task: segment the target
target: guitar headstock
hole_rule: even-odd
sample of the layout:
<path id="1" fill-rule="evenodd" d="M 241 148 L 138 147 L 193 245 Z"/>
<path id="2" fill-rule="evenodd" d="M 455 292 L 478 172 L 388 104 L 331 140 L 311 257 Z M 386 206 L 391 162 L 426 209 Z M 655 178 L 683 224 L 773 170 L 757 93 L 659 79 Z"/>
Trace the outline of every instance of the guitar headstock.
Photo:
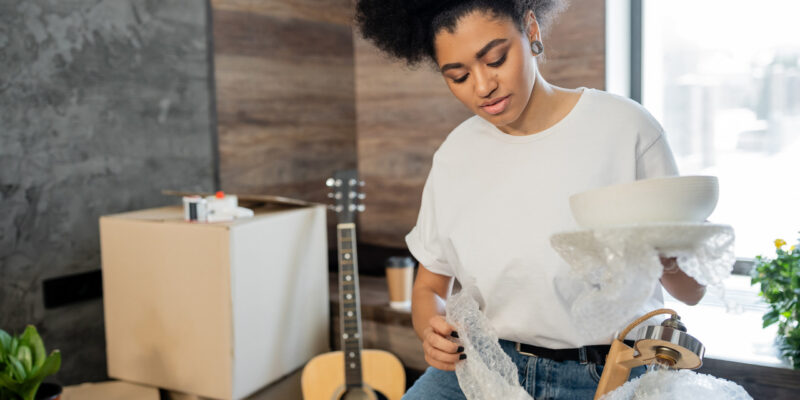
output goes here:
<path id="1" fill-rule="evenodd" d="M 328 197 L 334 200 L 334 204 L 327 207 L 338 214 L 339 223 L 355 223 L 355 213 L 365 211 L 365 204 L 360 204 L 361 200 L 365 199 L 365 194 L 360 192 L 360 188 L 364 186 L 364 181 L 359 181 L 357 170 L 343 170 L 335 172 L 333 177 L 327 179 L 326 183 L 333 191 L 328 193 Z"/>

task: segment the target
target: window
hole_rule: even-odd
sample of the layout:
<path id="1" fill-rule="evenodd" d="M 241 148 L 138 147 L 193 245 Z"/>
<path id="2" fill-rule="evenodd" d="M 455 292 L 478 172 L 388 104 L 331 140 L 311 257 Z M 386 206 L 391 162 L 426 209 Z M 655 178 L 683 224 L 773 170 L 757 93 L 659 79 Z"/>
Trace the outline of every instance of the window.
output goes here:
<path id="1" fill-rule="evenodd" d="M 793 245 L 800 234 L 800 112 L 800 25 L 796 22 L 800 13 L 800 0 L 765 0 L 757 2 L 740 0 L 642 0 L 641 82 L 642 104 L 663 124 L 682 175 L 716 175 L 720 182 L 720 201 L 710 221 L 732 225 L 737 233 L 736 251 L 739 258 L 753 258 L 756 254 L 774 255 L 773 240 L 780 237 Z"/>

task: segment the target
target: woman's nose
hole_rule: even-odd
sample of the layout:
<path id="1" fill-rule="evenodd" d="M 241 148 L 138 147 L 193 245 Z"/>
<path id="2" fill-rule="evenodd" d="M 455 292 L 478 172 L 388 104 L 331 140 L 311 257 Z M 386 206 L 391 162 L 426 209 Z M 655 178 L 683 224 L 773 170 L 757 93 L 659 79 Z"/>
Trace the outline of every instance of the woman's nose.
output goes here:
<path id="1" fill-rule="evenodd" d="M 474 73 L 476 94 L 482 98 L 490 98 L 493 93 L 497 88 L 497 82 L 494 75 L 483 71 L 479 71 Z"/>

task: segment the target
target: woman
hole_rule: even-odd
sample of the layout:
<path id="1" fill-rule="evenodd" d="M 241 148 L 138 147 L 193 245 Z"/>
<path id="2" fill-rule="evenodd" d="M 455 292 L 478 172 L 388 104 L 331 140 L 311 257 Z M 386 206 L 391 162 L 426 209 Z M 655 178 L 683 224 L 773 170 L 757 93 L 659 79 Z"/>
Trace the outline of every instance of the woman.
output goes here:
<path id="1" fill-rule="evenodd" d="M 484 312 L 501 339 L 501 345 L 518 367 L 520 384 L 537 399 L 592 399 L 613 332 L 602 333 L 602 339 L 583 338 L 559 298 L 553 281 L 569 268 L 548 244 L 552 233 L 577 228 L 568 207 L 568 196 L 588 189 L 646 178 L 678 174 L 674 160 L 660 125 L 638 104 L 617 96 L 588 88 L 566 89 L 551 85 L 540 75 L 537 64 L 543 53 L 542 27 L 562 6 L 557 0 L 473 0 L 453 1 L 359 0 L 355 17 L 363 35 L 389 54 L 413 64 L 432 60 L 454 96 L 475 114 L 452 131 L 434 155 L 432 168 L 425 185 L 417 224 L 406 238 L 409 249 L 421 263 L 414 287 L 412 313 L 414 327 L 422 342 L 426 360 L 431 366 L 406 394 L 407 399 L 463 399 L 454 371 L 455 364 L 465 358 L 463 350 L 450 339 L 458 334 L 445 321 L 443 304 L 455 280 L 475 280 L 485 302 Z M 698 302 L 706 289 L 670 264 L 660 282 L 675 297 L 691 305 Z M 641 315 L 663 305 L 660 288 L 642 308 Z M 665 265 L 675 262 L 661 259 Z"/>

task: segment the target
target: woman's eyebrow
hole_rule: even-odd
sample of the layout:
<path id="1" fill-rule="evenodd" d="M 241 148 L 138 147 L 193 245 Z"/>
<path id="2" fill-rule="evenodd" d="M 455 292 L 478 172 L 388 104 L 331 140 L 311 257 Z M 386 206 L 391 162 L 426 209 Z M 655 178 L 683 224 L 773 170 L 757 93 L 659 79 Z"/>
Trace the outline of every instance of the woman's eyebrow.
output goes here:
<path id="1" fill-rule="evenodd" d="M 495 39 L 491 41 L 480 50 L 476 54 L 476 59 L 480 59 L 485 55 L 493 48 L 508 41 L 509 39 L 501 38 L 499 39 Z M 464 65 L 461 63 L 451 63 L 445 65 L 441 67 L 440 72 L 443 73 L 449 69 L 453 69 L 462 68 Z"/>
<path id="2" fill-rule="evenodd" d="M 495 39 L 490 42 L 479 51 L 476 54 L 476 59 L 480 59 L 481 58 L 493 48 L 497 46 L 506 42 L 507 42 L 507 39 L 503 38 L 499 39 Z"/>

